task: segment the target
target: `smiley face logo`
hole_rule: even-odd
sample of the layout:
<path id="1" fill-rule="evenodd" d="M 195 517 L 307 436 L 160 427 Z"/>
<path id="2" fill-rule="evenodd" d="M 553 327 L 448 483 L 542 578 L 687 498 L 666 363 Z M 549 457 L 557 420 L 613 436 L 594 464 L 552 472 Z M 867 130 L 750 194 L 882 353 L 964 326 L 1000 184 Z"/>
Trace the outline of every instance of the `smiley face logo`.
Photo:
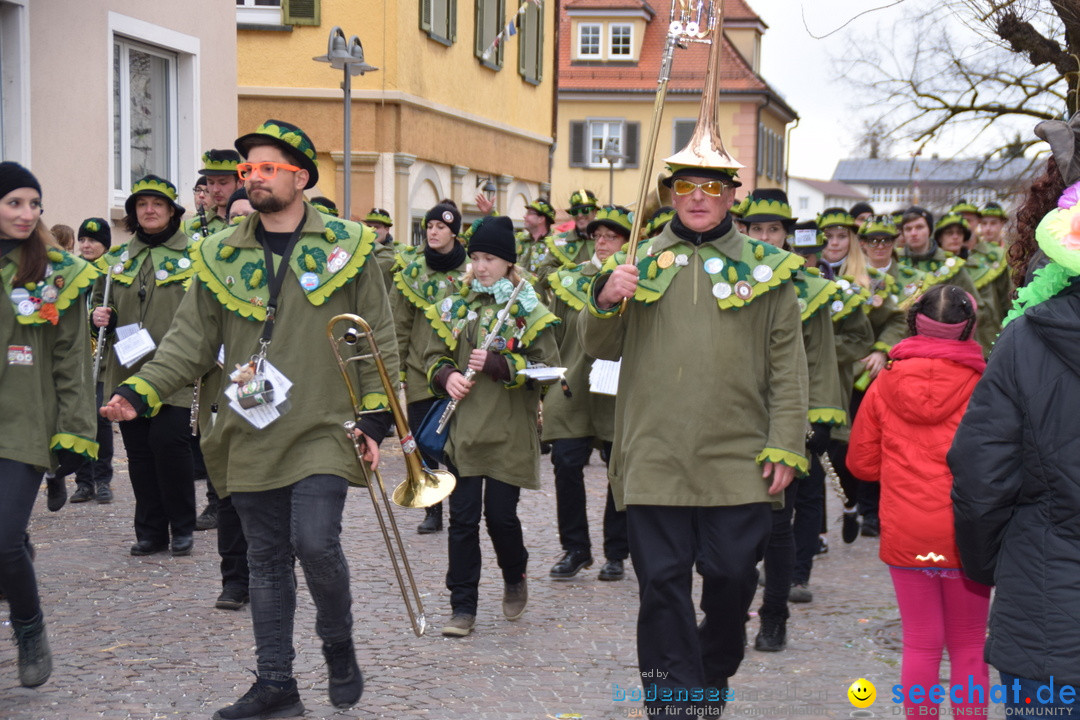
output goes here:
<path id="1" fill-rule="evenodd" d="M 876 689 L 874 685 L 864 678 L 858 678 L 848 689 L 848 698 L 852 705 L 857 708 L 866 708 L 873 704 L 876 697 Z"/>

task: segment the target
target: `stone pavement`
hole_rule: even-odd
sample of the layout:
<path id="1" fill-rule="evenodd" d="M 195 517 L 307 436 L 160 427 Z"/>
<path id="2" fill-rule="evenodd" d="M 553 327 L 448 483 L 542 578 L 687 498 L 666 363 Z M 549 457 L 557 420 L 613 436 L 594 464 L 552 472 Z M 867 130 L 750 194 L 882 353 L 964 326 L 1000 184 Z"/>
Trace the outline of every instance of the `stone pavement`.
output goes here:
<path id="1" fill-rule="evenodd" d="M 528 612 L 516 623 L 501 618 L 501 582 L 488 538 L 482 533 L 484 565 L 477 630 L 465 639 L 443 638 L 438 631 L 450 612 L 444 582 L 447 534 L 416 535 L 422 510 L 398 510 L 396 514 L 432 627 L 422 639 L 413 636 L 366 490 L 353 488 L 347 505 L 343 540 L 352 571 L 357 644 L 367 686 L 360 704 L 347 712 L 334 709 L 326 699 L 326 670 L 314 629 L 314 608 L 301 581 L 296 630 L 296 672 L 308 718 L 372 718 L 514 720 L 552 718 L 619 719 L 640 715 L 640 704 L 613 700 L 613 690 L 640 687 L 635 651 L 636 584 L 631 572 L 623 582 L 597 582 L 596 573 L 602 560 L 570 582 L 551 582 L 546 573 L 559 555 L 550 461 L 543 457 L 543 490 L 523 493 L 520 511 L 531 556 Z M 69 504 L 57 514 L 46 511 L 43 489 L 30 527 L 55 663 L 52 680 L 34 691 L 17 685 L 14 646 L 0 640 L 0 720 L 204 719 L 248 690 L 255 662 L 249 611 L 225 612 L 212 608 L 220 588 L 214 531 L 197 533 L 193 556 L 131 558 L 133 502 L 123 457 L 116 460 L 115 504 Z M 773 655 L 750 650 L 732 685 L 736 696 L 725 718 L 836 718 L 852 716 L 845 690 L 858 677 L 875 683 L 879 699 L 870 709 L 880 718 L 895 714 L 889 688 L 899 681 L 899 619 L 886 569 L 877 558 L 877 540 L 862 538 L 849 547 L 842 544 L 837 523 L 830 533 L 830 552 L 818 559 L 813 577 L 814 603 L 792 606 L 788 650 Z M 593 541 L 599 550 L 605 474 L 596 454 L 587 472 Z M 391 440 L 386 451 L 386 483 L 395 485 L 404 474 L 400 453 Z M 830 496 L 830 519 L 839 516 L 839 504 Z M 755 617 L 748 628 L 751 641 L 758 628 Z M 199 509 L 206 503 L 199 483 Z"/>

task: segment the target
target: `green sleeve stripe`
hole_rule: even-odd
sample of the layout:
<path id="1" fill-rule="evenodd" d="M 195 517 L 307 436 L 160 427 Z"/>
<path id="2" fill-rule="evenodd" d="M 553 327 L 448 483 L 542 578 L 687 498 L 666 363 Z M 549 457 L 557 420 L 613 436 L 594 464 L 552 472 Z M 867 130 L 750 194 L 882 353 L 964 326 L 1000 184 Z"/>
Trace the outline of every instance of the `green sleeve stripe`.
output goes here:
<path id="1" fill-rule="evenodd" d="M 148 382 L 138 376 L 133 376 L 120 385 L 129 387 L 137 393 L 148 406 L 147 418 L 154 416 L 159 412 L 162 405 L 162 401 L 156 389 Z"/>
<path id="2" fill-rule="evenodd" d="M 808 413 L 808 421 L 812 423 L 825 424 L 837 426 L 846 424 L 847 420 L 847 413 L 841 409 L 835 408 L 811 408 Z"/>
<path id="3" fill-rule="evenodd" d="M 96 441 L 76 435 L 68 433 L 58 433 L 53 435 L 50 441 L 50 449 L 54 451 L 61 449 L 65 449 L 73 452 L 92 460 L 97 459 L 98 456 L 99 446 Z"/>
<path id="4" fill-rule="evenodd" d="M 511 374 L 511 379 L 504 384 L 507 389 L 515 389 L 521 387 L 525 384 L 526 379 L 524 375 L 519 375 L 518 372 L 526 368 L 526 361 L 523 355 L 516 353 L 504 352 L 503 356 L 512 362 Z"/>
<path id="5" fill-rule="evenodd" d="M 389 410 L 389 404 L 388 399 L 385 393 L 368 393 L 363 395 L 361 402 L 361 411 L 370 411 Z"/>
<path id="6" fill-rule="evenodd" d="M 442 356 L 429 368 L 427 377 L 429 389 L 436 397 L 446 397 L 447 395 L 444 388 L 437 388 L 434 384 L 434 378 L 441 368 L 448 365 L 452 367 L 457 367 L 452 358 L 446 356 Z"/>
<path id="7" fill-rule="evenodd" d="M 759 464 L 766 462 L 780 463 L 794 468 L 798 474 L 802 475 L 808 473 L 809 461 L 804 455 L 775 448 L 766 447 L 755 459 Z"/>

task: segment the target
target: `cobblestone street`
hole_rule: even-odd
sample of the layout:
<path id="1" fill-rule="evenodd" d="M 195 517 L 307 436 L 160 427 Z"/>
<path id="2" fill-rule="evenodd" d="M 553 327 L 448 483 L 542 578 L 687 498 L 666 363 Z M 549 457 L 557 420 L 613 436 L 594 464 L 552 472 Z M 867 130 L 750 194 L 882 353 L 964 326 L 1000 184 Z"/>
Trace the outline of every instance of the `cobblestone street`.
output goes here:
<path id="1" fill-rule="evenodd" d="M 344 542 L 351 568 L 359 658 L 367 679 L 364 696 L 356 708 L 339 712 L 327 702 L 325 666 L 314 630 L 314 609 L 302 581 L 298 608 L 296 673 L 309 718 L 411 718 L 521 720 L 568 717 L 611 720 L 639 715 L 640 704 L 612 699 L 622 690 L 640 688 L 635 653 L 636 583 L 630 571 L 622 582 L 597 582 L 596 573 L 602 560 L 570 582 L 551 582 L 546 573 L 559 554 L 550 463 L 545 456 L 543 491 L 522 493 L 521 513 L 531 557 L 528 611 L 519 622 L 507 622 L 500 614 L 502 584 L 487 537 L 481 534 L 485 561 L 476 631 L 465 639 L 446 639 L 438 633 L 450 610 L 444 585 L 446 534 L 416 535 L 423 512 L 399 510 L 396 514 L 427 609 L 429 632 L 420 639 L 412 633 L 366 490 L 352 489 L 346 511 Z M 46 511 L 44 490 L 35 507 L 31 531 L 55 666 L 51 681 L 35 690 L 17 685 L 14 646 L 6 639 L 0 652 L 0 719 L 47 720 L 206 718 L 247 691 L 255 664 L 249 611 L 229 612 L 212 608 L 220 587 L 214 531 L 198 533 L 191 557 L 131 557 L 133 501 L 123 458 L 116 459 L 115 504 L 69 504 L 56 514 Z M 889 687 L 899 682 L 899 622 L 887 571 L 877 558 L 877 540 L 862 538 L 848 547 L 839 539 L 839 503 L 830 496 L 830 553 L 819 557 L 812 580 L 813 604 L 792 606 L 788 650 L 771 655 L 750 650 L 732 685 L 735 697 L 724 717 L 834 718 L 851 716 L 846 687 L 863 676 L 876 685 L 879 700 L 870 708 L 878 718 L 896 714 Z M 595 453 L 587 472 L 594 549 L 599 549 L 605 470 Z M 385 475 L 388 485 L 402 478 L 402 458 L 390 440 Z M 756 616 L 747 627 L 751 640 L 758 629 Z M 199 508 L 205 505 L 203 484 L 197 485 Z"/>

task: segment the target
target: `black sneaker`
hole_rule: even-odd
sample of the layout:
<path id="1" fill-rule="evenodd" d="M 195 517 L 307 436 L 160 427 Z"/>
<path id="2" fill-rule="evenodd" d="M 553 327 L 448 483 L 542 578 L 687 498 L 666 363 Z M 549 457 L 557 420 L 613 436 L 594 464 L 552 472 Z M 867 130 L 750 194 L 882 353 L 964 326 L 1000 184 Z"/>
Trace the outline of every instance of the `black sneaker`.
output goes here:
<path id="1" fill-rule="evenodd" d="M 755 639 L 754 646 L 756 650 L 766 652 L 778 652 L 786 649 L 786 620 L 779 618 L 773 618 L 766 616 L 761 616 L 761 628 Z"/>
<path id="2" fill-rule="evenodd" d="M 217 504 L 208 504 L 207 506 L 197 518 L 195 529 L 201 531 L 218 528 L 217 508 Z"/>
<path id="3" fill-rule="evenodd" d="M 52 673 L 52 658 L 42 615 L 39 613 L 36 619 L 28 623 L 15 621 L 11 623 L 18 650 L 18 668 L 20 684 L 25 687 L 36 687 L 45 683 Z"/>
<path id="4" fill-rule="evenodd" d="M 443 507 L 441 502 L 432 506 L 425 508 L 426 513 L 423 521 L 418 525 L 417 530 L 418 534 L 430 534 L 438 532 L 443 529 Z"/>
<path id="5" fill-rule="evenodd" d="M 50 473 L 45 475 L 47 490 L 47 506 L 49 511 L 56 512 L 60 510 L 66 503 L 68 498 L 67 494 L 66 485 L 64 477 L 53 475 Z"/>
<path id="6" fill-rule="evenodd" d="M 80 484 L 70 498 L 70 502 L 74 504 L 86 502 L 94 498 L 95 493 L 92 486 Z"/>
<path id="7" fill-rule="evenodd" d="M 234 704 L 217 711 L 213 716 L 213 720 L 266 720 L 272 718 L 300 717 L 305 711 L 299 695 L 295 679 L 290 679 L 283 688 L 258 679 L 245 694 Z"/>
<path id="8" fill-rule="evenodd" d="M 353 641 L 351 638 L 343 642 L 323 645 L 323 652 L 329 671 L 329 696 L 331 704 L 340 709 L 349 708 L 356 704 L 362 695 L 364 687 L 363 674 L 357 663 Z"/>
<path id="9" fill-rule="evenodd" d="M 215 602 L 215 608 L 226 610 L 240 610 L 249 600 L 249 594 L 246 588 L 242 587 L 225 587 Z"/>
<path id="10" fill-rule="evenodd" d="M 109 484 L 105 483 L 101 484 L 98 484 L 94 496 L 95 501 L 99 504 L 109 504 L 113 502 L 114 498 L 113 492 Z"/>
<path id="11" fill-rule="evenodd" d="M 845 508 L 842 518 L 842 539 L 845 544 L 851 544 L 859 537 L 860 525 L 856 508 Z"/>
<path id="12" fill-rule="evenodd" d="M 581 570 L 590 567 L 593 563 L 593 559 L 589 550 L 576 550 L 572 551 L 567 551 L 563 556 L 549 571 L 549 576 L 554 579 L 563 580 L 572 578 L 578 574 Z"/>
<path id="13" fill-rule="evenodd" d="M 879 537 L 880 533 L 880 522 L 878 516 L 865 516 L 864 514 L 860 534 L 865 537 Z"/>

